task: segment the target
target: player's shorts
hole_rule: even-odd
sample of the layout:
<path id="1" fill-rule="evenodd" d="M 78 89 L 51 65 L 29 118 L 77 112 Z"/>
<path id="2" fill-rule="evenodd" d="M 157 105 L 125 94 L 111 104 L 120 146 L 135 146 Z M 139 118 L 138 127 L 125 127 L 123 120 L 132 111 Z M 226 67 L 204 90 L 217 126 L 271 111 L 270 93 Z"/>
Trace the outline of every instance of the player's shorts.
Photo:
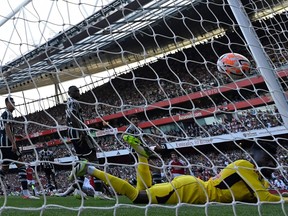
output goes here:
<path id="1" fill-rule="evenodd" d="M 85 155 L 90 153 L 91 151 L 91 150 L 88 146 L 83 140 L 79 139 L 73 139 L 71 140 L 72 142 L 77 155 Z"/>
<path id="2" fill-rule="evenodd" d="M 90 162 L 97 162 L 97 154 L 95 150 L 91 150 L 90 148 L 90 152 L 87 154 L 79 154 L 81 155 L 77 154 L 77 155 L 80 160 L 88 160 Z"/>
<path id="3" fill-rule="evenodd" d="M 35 180 L 28 180 L 27 178 L 27 184 L 30 185 L 35 185 Z"/>
<path id="4" fill-rule="evenodd" d="M 21 155 L 19 151 L 16 152 L 16 153 L 12 151 L 12 147 L 7 147 L 3 148 L 0 148 L 1 152 L 1 154 L 0 158 L 6 161 L 2 161 L 4 162 L 2 163 L 4 164 L 10 164 L 14 161 L 18 161 L 21 157 Z M 5 159 L 14 160 L 12 161 L 7 161 Z"/>
<path id="5" fill-rule="evenodd" d="M 188 203 L 201 204 L 206 202 L 207 200 L 205 185 L 203 181 L 193 176 L 187 175 L 183 175 L 174 178 L 171 183 L 167 182 L 167 183 L 156 184 L 146 190 L 148 197 L 151 197 L 151 202 L 154 203 L 165 204 L 163 203 L 171 204 L 184 203 Z"/>
<path id="6" fill-rule="evenodd" d="M 55 174 L 54 171 L 54 169 L 52 168 L 44 168 L 44 172 L 46 176 L 50 176 L 54 174 Z"/>
<path id="7" fill-rule="evenodd" d="M 96 149 L 91 149 L 89 145 L 87 144 L 86 139 L 71 139 L 71 141 L 78 157 L 78 158 L 87 160 L 91 162 L 97 161 L 97 158 Z"/>

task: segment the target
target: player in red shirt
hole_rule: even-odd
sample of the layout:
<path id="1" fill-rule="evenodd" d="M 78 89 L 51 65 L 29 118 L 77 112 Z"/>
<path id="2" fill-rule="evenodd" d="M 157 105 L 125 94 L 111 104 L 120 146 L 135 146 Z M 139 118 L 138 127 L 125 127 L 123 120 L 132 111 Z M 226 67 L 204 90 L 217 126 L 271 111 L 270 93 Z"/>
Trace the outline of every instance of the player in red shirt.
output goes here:
<path id="1" fill-rule="evenodd" d="M 29 164 L 27 168 L 26 169 L 27 179 L 28 187 L 29 185 L 32 189 L 33 193 L 34 196 L 38 196 L 38 192 L 36 187 L 35 186 L 34 174 L 34 170 Z"/>
<path id="2" fill-rule="evenodd" d="M 171 176 L 171 180 L 178 176 L 186 174 L 186 170 L 185 168 L 186 164 L 183 160 L 179 159 L 178 155 L 174 150 L 172 153 L 171 151 L 171 157 L 172 159 L 169 163 L 170 172 Z"/>

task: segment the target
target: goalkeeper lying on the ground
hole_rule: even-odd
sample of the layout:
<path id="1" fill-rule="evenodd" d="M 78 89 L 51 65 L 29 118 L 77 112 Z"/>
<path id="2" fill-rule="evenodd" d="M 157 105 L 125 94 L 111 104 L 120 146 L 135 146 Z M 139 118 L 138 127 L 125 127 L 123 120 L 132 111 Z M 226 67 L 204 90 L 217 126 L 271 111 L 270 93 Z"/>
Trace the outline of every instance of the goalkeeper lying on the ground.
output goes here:
<path id="1" fill-rule="evenodd" d="M 276 142 L 264 141 L 254 144 L 251 149 L 251 156 L 255 164 L 245 160 L 238 160 L 230 164 L 226 167 L 216 176 L 205 182 L 191 175 L 184 175 L 174 178 L 171 182 L 156 184 L 152 185 L 152 181 L 151 174 L 149 169 L 148 160 L 150 153 L 147 147 L 143 147 L 139 139 L 130 135 L 126 135 L 122 137 L 127 143 L 133 147 L 138 154 L 139 163 L 137 169 L 137 187 L 131 185 L 126 181 L 104 172 L 85 162 L 80 162 L 72 171 L 72 175 L 80 176 L 87 173 L 100 179 L 109 184 L 114 188 L 116 192 L 126 196 L 135 203 L 149 203 L 158 204 L 162 203 L 171 204 L 184 203 L 203 204 L 207 202 L 223 202 L 227 203 L 235 201 L 248 202 L 266 201 L 271 202 L 276 202 L 282 199 L 288 202 L 288 198 L 283 197 L 271 194 L 268 190 L 265 178 L 270 178 L 273 171 L 276 165 L 275 161 L 273 157 L 276 153 L 276 147 L 278 146 Z M 257 166 L 262 169 L 256 169 Z"/>

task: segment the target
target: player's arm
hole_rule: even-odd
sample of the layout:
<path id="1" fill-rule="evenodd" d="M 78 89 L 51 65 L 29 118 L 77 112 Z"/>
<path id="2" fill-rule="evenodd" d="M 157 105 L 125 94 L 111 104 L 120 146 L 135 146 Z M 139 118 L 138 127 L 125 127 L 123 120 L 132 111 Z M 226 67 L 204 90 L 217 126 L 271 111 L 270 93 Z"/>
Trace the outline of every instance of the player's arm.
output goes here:
<path id="1" fill-rule="evenodd" d="M 150 134 L 144 133 L 144 132 L 141 128 L 137 127 L 137 129 L 144 135 L 142 136 L 145 142 L 148 143 L 155 145 L 159 150 L 163 148 L 162 147 L 158 142 L 154 140 L 153 136 Z"/>
<path id="2" fill-rule="evenodd" d="M 186 166 L 187 165 L 185 161 L 181 160 L 180 161 L 183 167 L 184 171 L 185 176 L 187 173 L 188 175 L 188 169 L 185 167 L 183 166 Z"/>
<path id="3" fill-rule="evenodd" d="M 259 175 L 256 172 L 252 164 L 250 162 L 249 165 L 248 165 L 244 163 L 238 165 L 238 172 L 237 172 L 243 180 L 244 180 L 254 193 L 254 196 L 260 200 L 260 201 L 275 202 L 280 201 L 281 199 L 281 197 L 276 195 L 271 194 L 268 190 L 259 179 Z M 285 202 L 288 202 L 288 198 L 284 198 Z"/>
<path id="4" fill-rule="evenodd" d="M 84 124 L 84 122 L 81 122 L 80 118 L 79 120 L 79 109 L 76 103 L 72 102 L 70 102 L 68 106 L 69 120 L 74 128 L 82 128 L 82 124 Z"/>
<path id="5" fill-rule="evenodd" d="M 145 134 L 143 135 L 146 140 L 147 138 L 147 141 L 157 146 L 160 144 L 154 140 L 151 135 Z"/>
<path id="6" fill-rule="evenodd" d="M 54 162 L 55 157 L 54 156 L 54 152 L 52 151 L 51 150 L 49 160 L 53 162 Z"/>
<path id="7" fill-rule="evenodd" d="M 37 179 L 36 173 L 34 169 L 32 167 L 32 173 L 33 179 Z"/>
<path id="8" fill-rule="evenodd" d="M 170 160 L 168 164 L 167 170 L 171 175 L 171 172 L 173 168 L 172 163 L 174 161 Z"/>
<path id="9" fill-rule="evenodd" d="M 9 122 L 6 122 L 5 125 L 5 131 L 6 135 L 11 143 L 12 145 L 12 151 L 15 151 L 13 152 L 17 151 L 16 141 L 14 135 L 11 130 L 11 126 Z"/>
<path id="10" fill-rule="evenodd" d="M 75 112 L 71 112 L 70 120 L 72 124 L 73 127 L 76 128 L 82 128 L 81 120 L 78 118 Z"/>

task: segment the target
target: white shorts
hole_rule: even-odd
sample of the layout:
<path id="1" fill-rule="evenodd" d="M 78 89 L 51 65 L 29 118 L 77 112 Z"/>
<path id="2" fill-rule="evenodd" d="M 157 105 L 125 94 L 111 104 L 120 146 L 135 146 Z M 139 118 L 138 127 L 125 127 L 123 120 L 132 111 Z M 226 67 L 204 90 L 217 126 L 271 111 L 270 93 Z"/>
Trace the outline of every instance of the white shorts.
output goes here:
<path id="1" fill-rule="evenodd" d="M 35 185 L 35 180 L 27 180 L 28 185 Z"/>

